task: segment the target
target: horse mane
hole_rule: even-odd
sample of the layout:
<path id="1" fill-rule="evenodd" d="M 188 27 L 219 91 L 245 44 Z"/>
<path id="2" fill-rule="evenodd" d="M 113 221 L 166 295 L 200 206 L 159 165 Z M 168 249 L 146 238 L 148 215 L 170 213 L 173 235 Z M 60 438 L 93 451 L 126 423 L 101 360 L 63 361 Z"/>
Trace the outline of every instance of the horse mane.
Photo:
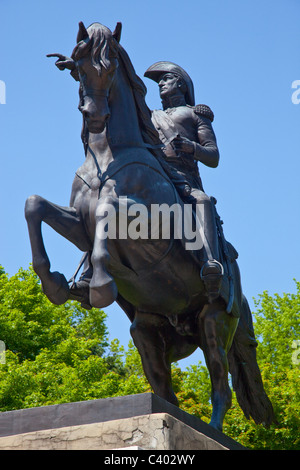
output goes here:
<path id="1" fill-rule="evenodd" d="M 146 103 L 145 98 L 147 92 L 147 88 L 135 71 L 131 61 L 127 53 L 120 44 L 118 44 L 119 54 L 119 59 L 121 59 L 123 65 L 130 83 L 135 101 L 138 116 L 140 127 L 144 142 L 153 146 L 158 146 L 161 144 L 158 133 L 155 128 L 152 122 L 151 117 L 151 112 Z"/>
<path id="2" fill-rule="evenodd" d="M 151 112 L 148 107 L 145 100 L 147 89 L 144 83 L 136 73 L 131 61 L 127 53 L 124 49 L 116 40 L 109 29 L 100 23 L 94 23 L 88 27 L 89 39 L 79 42 L 75 47 L 72 54 L 73 60 L 78 60 L 90 51 L 93 66 L 97 69 L 99 76 L 101 73 L 101 68 L 109 69 L 111 58 L 118 58 L 122 65 L 130 84 L 135 102 L 140 128 L 144 142 L 150 146 L 158 147 L 161 143 L 157 132 L 151 120 Z M 88 131 L 84 119 L 81 137 L 86 151 L 88 138 Z"/>

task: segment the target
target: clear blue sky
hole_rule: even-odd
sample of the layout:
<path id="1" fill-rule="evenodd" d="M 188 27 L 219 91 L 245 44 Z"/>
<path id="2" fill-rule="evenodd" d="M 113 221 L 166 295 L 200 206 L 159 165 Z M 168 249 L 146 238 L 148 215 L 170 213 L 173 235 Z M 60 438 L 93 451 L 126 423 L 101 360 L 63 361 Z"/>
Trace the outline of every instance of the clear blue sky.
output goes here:
<path id="1" fill-rule="evenodd" d="M 218 199 L 218 210 L 224 221 L 225 234 L 238 251 L 244 291 L 253 307 L 252 298 L 267 289 L 270 293 L 295 292 L 293 277 L 300 281 L 299 222 L 300 187 L 299 182 L 300 106 L 292 103 L 292 82 L 300 79 L 300 4 L 298 0 L 196 0 L 176 1 L 99 0 L 73 1 L 0 0 L 1 36 L 0 61 L 0 79 L 6 83 L 6 104 L 0 104 L 1 206 L 0 262 L 9 274 L 14 274 L 20 266 L 27 268 L 31 260 L 30 248 L 23 211 L 25 200 L 30 194 L 38 194 L 60 205 L 68 205 L 74 174 L 85 158 L 80 138 L 81 116 L 78 110 L 78 86 L 67 72 L 59 72 L 54 65 L 54 59 L 46 59 L 46 53 L 57 52 L 69 55 L 75 44 L 79 21 L 89 24 L 96 21 L 114 29 L 117 20 L 123 23 L 121 43 L 130 56 L 139 76 L 153 63 L 159 60 L 171 60 L 183 66 L 193 78 L 197 103 L 209 104 L 215 114 L 214 126 L 221 155 L 220 166 L 216 169 L 200 168 L 206 192 Z M 81 255 L 77 249 L 45 226 L 44 237 L 53 270 L 59 270 L 70 278 Z M 116 305 L 106 309 L 111 338 L 118 337 L 125 347 L 129 339 L 129 321 Z M 160 107 L 157 85 L 144 78 L 148 89 L 147 102 L 151 109 Z M 192 356 L 188 363 L 197 362 L 198 356 Z"/>

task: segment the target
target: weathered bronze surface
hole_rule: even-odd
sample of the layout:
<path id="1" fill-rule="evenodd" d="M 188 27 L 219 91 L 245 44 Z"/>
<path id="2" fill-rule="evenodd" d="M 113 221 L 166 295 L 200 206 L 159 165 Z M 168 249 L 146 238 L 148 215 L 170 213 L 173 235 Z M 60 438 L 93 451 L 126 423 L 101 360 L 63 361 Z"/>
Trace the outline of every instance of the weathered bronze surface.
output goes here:
<path id="1" fill-rule="evenodd" d="M 70 70 L 72 77 L 79 82 L 80 110 L 83 116 L 82 137 L 86 159 L 75 174 L 69 207 L 62 207 L 35 195 L 27 199 L 25 209 L 32 251 L 33 268 L 40 277 L 44 293 L 54 304 L 62 304 L 71 298 L 79 300 L 83 306 L 102 308 L 116 301 L 131 320 L 131 334 L 141 356 L 145 373 L 155 393 L 173 404 L 178 404 L 172 388 L 171 363 L 186 357 L 199 347 L 203 350 L 211 377 L 213 410 L 211 425 L 221 431 L 224 415 L 231 405 L 231 392 L 228 382 L 228 370 L 231 374 L 238 401 L 246 416 L 269 426 L 273 419 L 272 406 L 264 390 L 256 358 L 256 345 L 250 309 L 242 291 L 236 251 L 225 239 L 214 200 L 205 194 L 195 160 L 212 167 L 218 166 L 219 153 L 212 125 L 213 113 L 206 105 L 195 105 L 192 80 L 182 68 L 169 62 L 160 62 L 150 66 L 145 75 L 158 82 L 164 110 L 150 112 L 145 101 L 146 87 L 135 71 L 127 54 L 120 44 L 121 24 L 113 32 L 97 22 L 87 28 L 80 22 L 76 45 L 70 58 L 60 54 L 53 54 L 58 68 Z M 84 270 L 79 280 L 68 283 L 63 274 L 51 271 L 41 231 L 43 221 L 83 251 Z M 178 237 L 171 229 L 170 236 L 162 236 L 162 220 L 154 236 L 142 236 L 143 230 L 153 228 L 151 208 L 163 205 L 171 209 L 174 204 L 183 211 L 189 206 L 199 217 L 200 225 L 194 225 L 201 235 L 202 243 L 187 249 L 188 236 Z M 148 215 L 128 235 L 137 217 L 137 207 Z M 118 221 L 113 232 L 107 233 L 108 224 L 116 216 Z"/>

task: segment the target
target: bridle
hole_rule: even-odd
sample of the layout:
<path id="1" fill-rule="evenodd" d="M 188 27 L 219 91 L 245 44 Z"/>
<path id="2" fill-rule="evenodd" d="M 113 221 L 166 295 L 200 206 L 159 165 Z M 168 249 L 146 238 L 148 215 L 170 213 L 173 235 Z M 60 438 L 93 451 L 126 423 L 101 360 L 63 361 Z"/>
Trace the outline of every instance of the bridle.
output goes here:
<path id="1" fill-rule="evenodd" d="M 84 87 L 81 82 L 81 95 L 82 97 L 89 96 L 97 96 L 101 97 L 108 98 L 109 92 L 108 90 L 101 90 L 95 89 L 88 87 Z"/>

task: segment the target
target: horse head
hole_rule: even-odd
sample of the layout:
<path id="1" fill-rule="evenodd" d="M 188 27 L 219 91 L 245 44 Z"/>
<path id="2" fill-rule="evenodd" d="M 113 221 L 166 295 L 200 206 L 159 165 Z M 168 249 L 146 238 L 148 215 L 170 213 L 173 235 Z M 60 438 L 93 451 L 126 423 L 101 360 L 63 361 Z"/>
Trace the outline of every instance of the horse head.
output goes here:
<path id="1" fill-rule="evenodd" d="M 79 109 L 83 115 L 88 130 L 93 133 L 101 133 L 104 129 L 110 114 L 108 102 L 109 92 L 114 79 L 118 64 L 118 43 L 120 39 L 121 27 L 121 23 L 118 23 L 114 33 L 104 26 L 99 23 L 94 23 L 86 29 L 83 23 L 80 21 L 77 39 L 77 44 L 72 53 L 72 58 L 76 67 L 80 84 L 80 100 Z"/>

